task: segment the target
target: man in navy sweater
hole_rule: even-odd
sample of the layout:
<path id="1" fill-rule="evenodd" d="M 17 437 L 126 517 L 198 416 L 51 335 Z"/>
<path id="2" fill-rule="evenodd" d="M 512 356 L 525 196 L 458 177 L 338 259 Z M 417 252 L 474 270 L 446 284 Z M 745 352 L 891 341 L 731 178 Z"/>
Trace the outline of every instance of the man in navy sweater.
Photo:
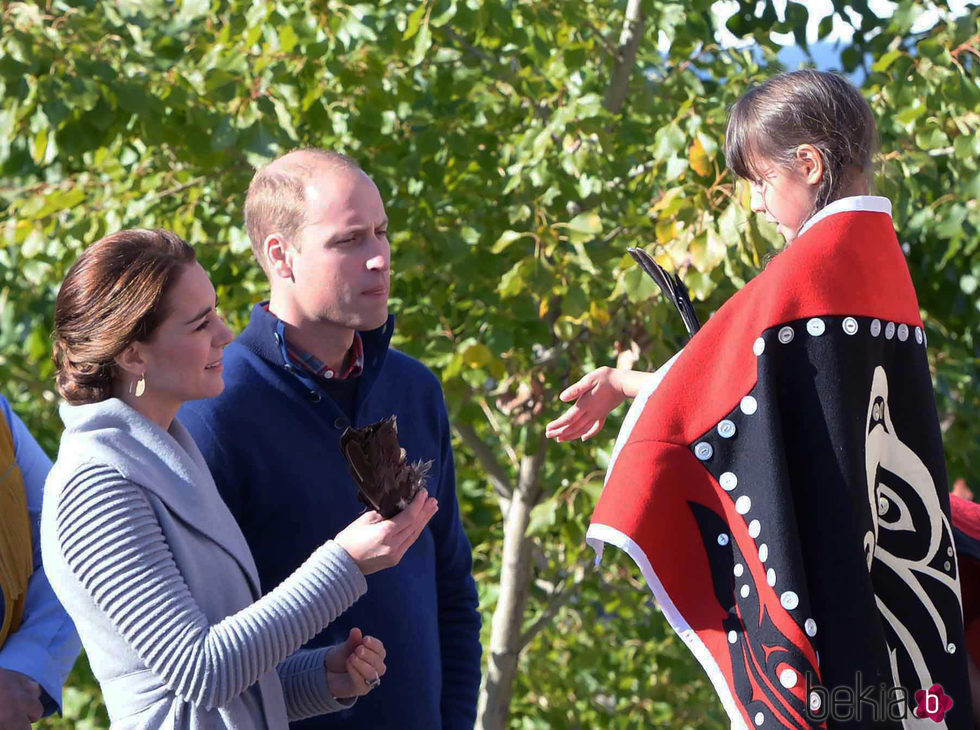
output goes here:
<path id="1" fill-rule="evenodd" d="M 247 193 L 245 218 L 254 253 L 271 281 L 270 301 L 255 305 L 247 329 L 226 349 L 223 363 L 226 388 L 219 398 L 188 403 L 178 415 L 198 443 L 223 496 L 242 529 L 254 555 L 264 590 L 274 587 L 300 565 L 310 553 L 363 511 L 339 445 L 339 436 L 349 424 L 359 427 L 396 414 L 400 440 L 409 460 L 433 460 L 426 487 L 439 501 L 439 511 L 397 567 L 368 576 L 368 593 L 309 645 L 320 646 L 344 641 L 352 626 L 383 639 L 388 670 L 380 687 L 344 712 L 293 724 L 293 728 L 361 728 L 373 730 L 468 730 L 474 726 L 480 674 L 480 619 L 471 567 L 471 548 L 460 522 L 449 423 L 439 381 L 424 365 L 389 346 L 395 320 L 388 313 L 390 247 L 386 235 L 387 218 L 379 190 L 350 158 L 323 150 L 297 150 L 278 159 L 256 174 Z"/>

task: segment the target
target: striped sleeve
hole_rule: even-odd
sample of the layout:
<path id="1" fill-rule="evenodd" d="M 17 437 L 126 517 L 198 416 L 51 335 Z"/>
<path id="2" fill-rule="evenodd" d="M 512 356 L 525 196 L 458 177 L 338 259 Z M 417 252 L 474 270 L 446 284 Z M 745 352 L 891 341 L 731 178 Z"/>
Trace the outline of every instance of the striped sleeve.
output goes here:
<path id="1" fill-rule="evenodd" d="M 278 673 L 282 684 L 289 723 L 296 721 L 349 708 L 354 704 L 356 698 L 338 700 L 331 695 L 327 687 L 325 663 L 327 648 L 321 648 L 298 651 L 278 666 Z"/>
<path id="2" fill-rule="evenodd" d="M 141 659 L 181 699 L 209 710 L 226 704 L 291 655 L 366 592 L 366 581 L 351 557 L 333 541 L 327 542 L 287 579 L 255 603 L 211 626 L 182 578 L 155 515 L 143 490 L 109 467 L 91 467 L 75 476 L 61 493 L 56 517 L 58 539 L 67 565 L 99 607 Z M 324 704 L 326 699 L 305 697 L 306 702 Z"/>

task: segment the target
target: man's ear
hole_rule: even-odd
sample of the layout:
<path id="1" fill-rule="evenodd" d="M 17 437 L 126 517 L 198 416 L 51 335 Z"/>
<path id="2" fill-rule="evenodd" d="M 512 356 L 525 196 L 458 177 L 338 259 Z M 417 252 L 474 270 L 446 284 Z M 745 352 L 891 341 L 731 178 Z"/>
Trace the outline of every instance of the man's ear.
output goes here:
<path id="1" fill-rule="evenodd" d="M 139 343 L 134 342 L 127 346 L 115 359 L 116 365 L 126 372 L 138 378 L 146 374 L 147 365 L 140 348 Z"/>
<path id="2" fill-rule="evenodd" d="M 269 266 L 269 278 L 278 277 L 292 279 L 292 270 L 291 265 L 292 257 L 290 248 L 278 233 L 273 233 L 266 237 L 263 244 L 266 260 Z"/>
<path id="3" fill-rule="evenodd" d="M 819 185 L 823 179 L 825 173 L 824 162 L 821 154 L 813 145 L 805 144 L 798 147 L 796 151 L 796 159 L 798 168 L 802 174 L 805 182 L 812 186 Z"/>

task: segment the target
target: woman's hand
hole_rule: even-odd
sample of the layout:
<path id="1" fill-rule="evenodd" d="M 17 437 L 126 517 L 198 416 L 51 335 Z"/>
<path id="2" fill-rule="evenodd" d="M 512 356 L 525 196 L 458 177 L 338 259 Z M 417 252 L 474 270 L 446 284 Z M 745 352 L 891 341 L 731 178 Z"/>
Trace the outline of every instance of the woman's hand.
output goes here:
<path id="1" fill-rule="evenodd" d="M 380 678 L 387 672 L 384 661 L 386 654 L 383 644 L 379 639 L 369 636 L 363 636 L 360 629 L 352 628 L 346 642 L 330 647 L 326 653 L 325 662 L 328 688 L 332 696 L 337 699 L 346 699 L 365 695 L 380 684 Z"/>
<path id="2" fill-rule="evenodd" d="M 336 536 L 335 541 L 349 554 L 363 574 L 367 575 L 398 564 L 404 554 L 419 536 L 428 522 L 438 509 L 437 499 L 428 496 L 427 490 L 421 489 L 405 510 L 387 521 L 373 510 L 360 516 Z"/>
<path id="3" fill-rule="evenodd" d="M 606 367 L 600 367 L 586 375 L 559 395 L 560 400 L 564 402 L 575 400 L 575 404 L 561 416 L 546 426 L 546 436 L 562 443 L 580 437 L 584 442 L 602 428 L 609 413 L 621 404 L 627 396 L 620 377 L 624 371 Z"/>

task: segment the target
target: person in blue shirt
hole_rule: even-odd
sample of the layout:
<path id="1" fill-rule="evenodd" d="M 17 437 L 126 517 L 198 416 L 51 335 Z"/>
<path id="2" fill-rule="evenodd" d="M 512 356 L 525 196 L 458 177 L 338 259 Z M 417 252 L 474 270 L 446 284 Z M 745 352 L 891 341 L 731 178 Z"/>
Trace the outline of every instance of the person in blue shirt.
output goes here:
<path id="1" fill-rule="evenodd" d="M 239 523 L 254 556 L 263 585 L 274 585 L 313 546 L 332 536 L 363 510 L 338 441 L 347 426 L 361 427 L 395 414 L 400 442 L 410 461 L 432 461 L 426 486 L 441 508 L 396 568 L 368 577 L 368 594 L 311 642 L 311 647 L 333 643 L 354 624 L 385 641 L 388 673 L 380 687 L 349 710 L 293 724 L 293 728 L 370 728 L 374 730 L 472 730 L 481 675 L 480 621 L 470 545 L 460 522 L 448 417 L 439 380 L 421 363 L 389 346 L 395 319 L 389 315 L 390 261 L 386 213 L 378 188 L 358 165 L 343 155 L 322 150 L 294 150 L 256 173 L 246 197 L 245 217 L 254 255 L 270 279 L 270 301 L 255 305 L 247 328 L 224 352 L 225 391 L 219 397 L 186 403 L 179 414 L 205 457 L 222 497 Z"/>
<path id="2" fill-rule="evenodd" d="M 81 646 L 73 625 L 51 588 L 41 562 L 39 531 L 44 483 L 51 467 L 50 460 L 4 398 L 0 396 L 0 466 L 0 491 L 24 489 L 30 535 L 31 570 L 24 596 L 8 603 L 0 591 L 0 623 L 8 628 L 13 625 L 15 615 L 19 613 L 19 624 L 0 638 L 0 730 L 23 730 L 39 719 L 60 709 L 63 685 L 80 651 Z M 0 515 L 0 519 L 11 520 L 19 518 L 15 509 L 5 509 Z M 10 451 L 12 445 L 13 464 L 3 463 Z M 7 540 L 6 549 L 15 550 L 26 545 L 15 547 Z M 14 534 L 14 530 L 0 530 L 0 534 Z M 12 493 L 3 496 L 15 499 L 20 496 Z M 0 556 L 8 564 L 11 557 Z"/>

